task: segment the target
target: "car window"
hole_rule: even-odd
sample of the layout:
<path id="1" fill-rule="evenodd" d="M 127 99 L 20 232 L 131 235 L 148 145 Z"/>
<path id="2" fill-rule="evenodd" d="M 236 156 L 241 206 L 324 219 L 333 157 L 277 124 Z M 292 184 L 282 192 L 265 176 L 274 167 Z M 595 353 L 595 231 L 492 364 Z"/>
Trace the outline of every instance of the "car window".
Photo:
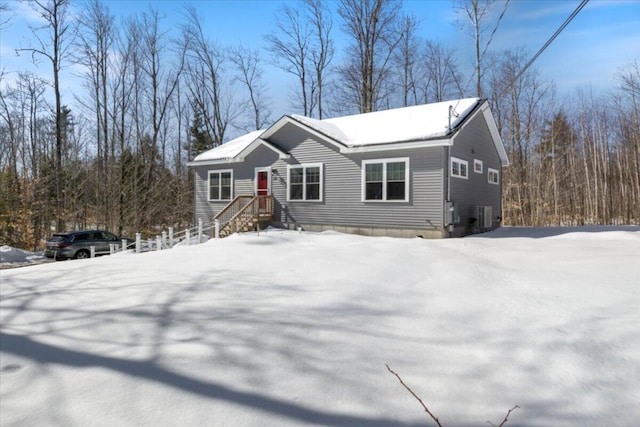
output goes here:
<path id="1" fill-rule="evenodd" d="M 61 242 L 65 240 L 68 236 L 67 235 L 63 235 L 58 234 L 51 236 L 52 237 L 48 240 L 51 242 Z"/>
<path id="2" fill-rule="evenodd" d="M 84 241 L 89 240 L 89 234 L 85 233 L 81 233 L 83 234 L 79 234 L 74 237 L 74 241 Z"/>
<path id="3" fill-rule="evenodd" d="M 112 234 L 107 232 L 103 232 L 103 238 L 107 240 L 116 241 L 117 239 L 117 237 L 116 236 Z"/>

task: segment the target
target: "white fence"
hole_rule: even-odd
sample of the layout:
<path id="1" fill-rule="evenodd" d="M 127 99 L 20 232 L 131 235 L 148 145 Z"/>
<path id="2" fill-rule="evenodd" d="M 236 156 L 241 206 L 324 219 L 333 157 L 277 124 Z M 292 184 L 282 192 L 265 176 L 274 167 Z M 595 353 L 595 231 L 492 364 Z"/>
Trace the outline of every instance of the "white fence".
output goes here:
<path id="1" fill-rule="evenodd" d="M 110 254 L 132 250 L 137 253 L 170 249 L 178 245 L 190 245 L 202 243 L 208 241 L 210 237 L 205 233 L 208 231 L 214 231 L 214 226 L 207 227 L 203 227 L 203 222 L 200 218 L 196 226 L 175 233 L 173 227 L 169 227 L 167 231 L 162 231 L 161 234 L 149 239 L 142 239 L 141 233 L 136 233 L 134 242 L 130 243 L 124 238 L 120 244 L 110 244 Z M 95 257 L 95 247 L 91 246 L 91 257 Z"/>

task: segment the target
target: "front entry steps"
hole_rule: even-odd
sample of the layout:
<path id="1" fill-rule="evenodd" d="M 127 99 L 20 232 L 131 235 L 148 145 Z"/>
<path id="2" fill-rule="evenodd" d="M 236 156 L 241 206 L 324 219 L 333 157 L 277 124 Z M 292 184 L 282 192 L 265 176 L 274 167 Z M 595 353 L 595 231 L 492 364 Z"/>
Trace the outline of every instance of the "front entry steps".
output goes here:
<path id="1" fill-rule="evenodd" d="M 271 195 L 259 195 L 255 196 L 247 195 L 238 195 L 213 218 L 216 229 L 216 237 L 223 238 L 235 233 L 251 231 L 255 229 L 257 225 L 271 221 L 273 214 L 273 201 Z"/>

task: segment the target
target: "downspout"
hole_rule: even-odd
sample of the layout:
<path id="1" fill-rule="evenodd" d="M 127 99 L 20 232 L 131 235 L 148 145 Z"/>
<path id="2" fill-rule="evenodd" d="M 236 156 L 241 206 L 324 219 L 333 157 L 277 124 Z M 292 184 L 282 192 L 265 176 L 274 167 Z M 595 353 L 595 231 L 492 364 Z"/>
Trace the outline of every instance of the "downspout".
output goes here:
<path id="1" fill-rule="evenodd" d="M 451 220 L 446 224 L 444 224 L 449 234 L 449 237 L 452 237 L 454 225 L 454 206 L 451 200 L 451 177 L 450 173 L 451 155 L 451 147 L 453 144 L 453 138 L 450 138 L 452 144 L 446 145 L 446 159 L 444 168 L 446 176 L 446 197 L 444 209 L 445 218 L 449 218 Z M 451 125 L 451 117 L 455 114 L 454 107 L 450 104 L 448 114 L 448 135 L 451 135 L 452 128 Z"/>
<path id="2" fill-rule="evenodd" d="M 451 145 L 446 145 L 446 155 L 445 164 L 444 168 L 446 176 L 446 199 L 444 209 L 444 219 L 449 219 L 448 223 L 443 225 L 450 235 L 447 237 L 452 237 L 453 233 L 454 223 L 453 225 L 454 217 L 454 206 L 451 200 L 451 184 L 450 167 L 451 149 Z"/>

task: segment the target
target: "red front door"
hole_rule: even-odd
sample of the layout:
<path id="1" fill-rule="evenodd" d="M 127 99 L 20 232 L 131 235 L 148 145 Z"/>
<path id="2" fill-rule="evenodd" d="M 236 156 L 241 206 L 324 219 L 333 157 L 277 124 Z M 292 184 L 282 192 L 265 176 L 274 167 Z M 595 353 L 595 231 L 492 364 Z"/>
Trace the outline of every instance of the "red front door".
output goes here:
<path id="1" fill-rule="evenodd" d="M 266 196 L 270 195 L 270 170 L 264 170 L 262 171 L 257 171 L 256 176 L 256 192 L 258 196 Z M 268 206 L 268 202 L 266 197 L 262 198 L 259 198 L 259 210 L 261 214 L 267 212 Z"/>
<path id="2" fill-rule="evenodd" d="M 269 195 L 269 171 L 258 171 L 257 174 L 257 195 Z"/>

